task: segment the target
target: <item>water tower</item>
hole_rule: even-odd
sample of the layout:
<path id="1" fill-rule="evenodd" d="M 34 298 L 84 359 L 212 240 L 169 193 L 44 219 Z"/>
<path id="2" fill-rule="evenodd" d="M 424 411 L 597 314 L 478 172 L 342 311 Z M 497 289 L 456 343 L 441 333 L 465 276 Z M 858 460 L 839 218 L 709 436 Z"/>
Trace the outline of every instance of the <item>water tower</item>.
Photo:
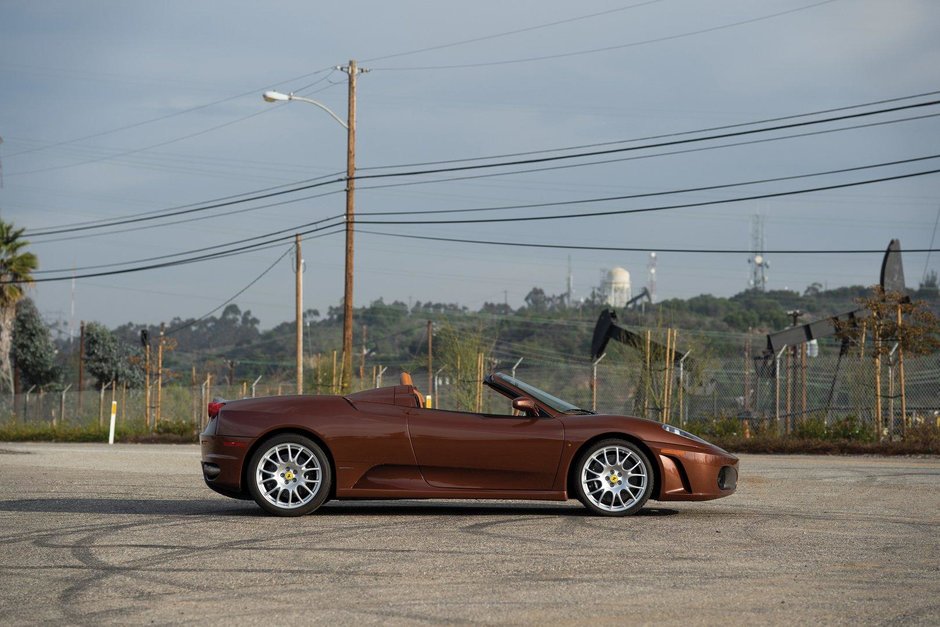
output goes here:
<path id="1" fill-rule="evenodd" d="M 616 308 L 623 308 L 632 297 L 630 273 L 626 269 L 619 267 L 615 267 L 608 271 L 603 281 L 602 288 L 606 304 Z"/>

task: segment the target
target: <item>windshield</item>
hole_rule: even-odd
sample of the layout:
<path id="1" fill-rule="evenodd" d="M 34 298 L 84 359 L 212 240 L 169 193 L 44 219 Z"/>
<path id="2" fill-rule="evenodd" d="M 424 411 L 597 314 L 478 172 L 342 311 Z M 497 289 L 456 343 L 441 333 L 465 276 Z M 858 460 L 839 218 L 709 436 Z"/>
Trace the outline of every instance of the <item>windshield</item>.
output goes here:
<path id="1" fill-rule="evenodd" d="M 568 402 L 558 398 L 534 386 L 513 377 L 500 373 L 494 373 L 490 378 L 495 384 L 504 383 L 510 386 L 515 387 L 534 399 L 548 406 L 557 412 L 566 413 L 593 413 L 578 407 Z"/>

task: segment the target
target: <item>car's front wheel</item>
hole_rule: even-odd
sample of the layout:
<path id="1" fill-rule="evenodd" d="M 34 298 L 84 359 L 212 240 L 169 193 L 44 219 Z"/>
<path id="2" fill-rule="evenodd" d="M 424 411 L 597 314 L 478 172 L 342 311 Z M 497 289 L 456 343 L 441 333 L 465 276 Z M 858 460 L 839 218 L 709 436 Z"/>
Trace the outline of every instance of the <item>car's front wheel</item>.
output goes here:
<path id="1" fill-rule="evenodd" d="M 250 459 L 248 470 L 248 490 L 258 505 L 271 514 L 282 516 L 300 516 L 312 512 L 325 502 L 329 495 L 331 484 L 331 470 L 328 457 L 318 445 L 307 437 L 297 434 L 282 434 L 264 441 Z"/>
<path id="2" fill-rule="evenodd" d="M 653 473 L 651 464 L 646 455 L 633 443 L 618 439 L 607 439 L 594 444 L 580 456 L 576 468 L 576 489 L 579 500 L 594 513 L 610 516 L 624 516 L 633 514 L 640 510 L 651 494 L 653 483 Z"/>

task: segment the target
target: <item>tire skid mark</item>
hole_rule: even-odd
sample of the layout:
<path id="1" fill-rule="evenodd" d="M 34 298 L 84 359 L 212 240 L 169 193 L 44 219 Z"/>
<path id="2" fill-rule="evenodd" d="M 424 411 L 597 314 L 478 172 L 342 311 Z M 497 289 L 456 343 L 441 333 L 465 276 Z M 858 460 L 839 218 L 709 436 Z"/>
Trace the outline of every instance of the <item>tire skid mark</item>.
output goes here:
<path id="1" fill-rule="evenodd" d="M 126 616 L 128 606 L 100 612 L 90 612 L 79 609 L 81 596 L 94 586 L 99 585 L 105 580 L 119 575 L 131 579 L 138 580 L 145 584 L 158 584 L 179 589 L 188 590 L 187 586 L 171 581 L 165 581 L 158 577 L 143 575 L 141 570 L 132 568 L 148 561 L 158 562 L 176 559 L 178 556 L 189 554 L 190 549 L 171 550 L 160 561 L 152 556 L 135 560 L 122 564 L 114 564 L 104 561 L 95 555 L 96 539 L 109 537 L 119 533 L 133 529 L 143 530 L 147 529 L 190 524 L 189 520 L 172 520 L 151 522 L 133 522 L 108 526 L 98 531 L 81 535 L 71 544 L 61 545 L 53 543 L 36 543 L 37 546 L 67 549 L 90 573 L 64 589 L 58 596 L 62 606 L 70 619 L 87 621 L 90 617 L 107 615 Z"/>
<path id="2" fill-rule="evenodd" d="M 159 584 L 193 593 L 193 587 L 155 576 L 161 574 L 199 572 L 189 569 L 160 568 L 166 563 L 175 561 L 182 557 L 194 558 L 207 553 L 214 554 L 231 550 L 271 550 L 264 544 L 279 541 L 268 533 L 258 537 L 199 547 L 171 545 L 171 549 L 162 554 L 146 556 L 120 564 L 112 564 L 99 559 L 94 551 L 103 547 L 94 540 L 107 537 L 116 532 L 137 528 L 142 530 L 148 528 L 195 524 L 194 519 L 186 517 L 167 521 L 129 523 L 117 526 L 108 525 L 78 538 L 73 543 L 59 544 L 48 542 L 38 544 L 50 548 L 70 549 L 72 553 L 91 573 L 68 587 L 60 596 L 63 605 L 70 608 L 78 606 L 82 595 L 92 587 L 109 577 L 120 576 L 136 580 L 145 585 Z M 348 575 L 350 567 L 370 566 L 373 561 L 365 557 L 359 564 L 345 564 L 341 570 L 300 569 L 296 574 Z M 389 524 L 376 522 L 351 525 L 353 531 L 388 530 Z M 331 532 L 349 538 L 350 526 L 344 526 L 333 529 L 318 529 L 318 535 Z M 99 614 L 71 611 L 70 619 L 86 619 Z M 126 618 L 130 607 L 126 606 L 119 610 L 108 610 Z M 109 548 L 127 546 L 120 543 L 102 545 Z M 236 571 L 221 571 L 226 572 L 254 572 L 250 569 L 241 568 Z M 271 573 L 271 568 L 256 571 L 263 574 Z M 281 524 L 279 519 L 271 519 L 272 525 Z M 348 552 L 350 549 L 340 548 L 336 551 Z M 294 545 L 291 550 L 304 550 Z M 156 594 L 145 589 L 145 594 Z M 375 550 L 361 551 L 368 554 Z M 284 572 L 283 568 L 278 568 L 277 572 Z M 392 526 L 403 526 L 404 522 Z"/>
<path id="3" fill-rule="evenodd" d="M 521 542 L 531 544 L 544 545 L 544 529 L 536 534 L 529 533 L 526 528 L 520 528 L 517 533 L 504 533 L 491 531 L 509 525 L 518 526 L 521 522 L 527 525 L 536 521 L 547 522 L 544 516 L 515 516 L 504 518 L 467 524 L 459 527 L 459 531 L 474 537 L 486 537 L 495 539 L 510 540 L 517 543 Z M 563 540 L 557 539 L 553 541 L 553 546 L 563 546 L 576 548 L 584 544 L 568 539 Z"/>

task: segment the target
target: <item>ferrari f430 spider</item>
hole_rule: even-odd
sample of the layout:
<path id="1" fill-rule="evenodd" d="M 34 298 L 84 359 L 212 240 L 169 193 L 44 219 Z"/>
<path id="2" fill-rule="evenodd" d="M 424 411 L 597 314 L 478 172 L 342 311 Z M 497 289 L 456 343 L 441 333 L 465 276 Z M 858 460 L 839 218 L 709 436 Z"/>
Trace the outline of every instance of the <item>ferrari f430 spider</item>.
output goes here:
<path id="1" fill-rule="evenodd" d="M 230 497 L 252 500 L 273 515 L 296 516 L 311 513 L 329 499 L 511 499 L 563 501 L 575 497 L 594 514 L 620 517 L 638 512 L 650 498 L 666 502 L 718 499 L 736 491 L 738 458 L 694 435 L 673 426 L 635 417 L 594 414 L 508 375 L 497 373 L 487 376 L 484 382 L 496 399 L 485 406 L 501 409 L 502 413 L 455 411 L 428 407 L 406 373 L 398 385 L 367 390 L 343 396 L 288 396 L 255 398 L 209 404 L 210 422 L 200 437 L 204 480 L 211 489 Z"/>

